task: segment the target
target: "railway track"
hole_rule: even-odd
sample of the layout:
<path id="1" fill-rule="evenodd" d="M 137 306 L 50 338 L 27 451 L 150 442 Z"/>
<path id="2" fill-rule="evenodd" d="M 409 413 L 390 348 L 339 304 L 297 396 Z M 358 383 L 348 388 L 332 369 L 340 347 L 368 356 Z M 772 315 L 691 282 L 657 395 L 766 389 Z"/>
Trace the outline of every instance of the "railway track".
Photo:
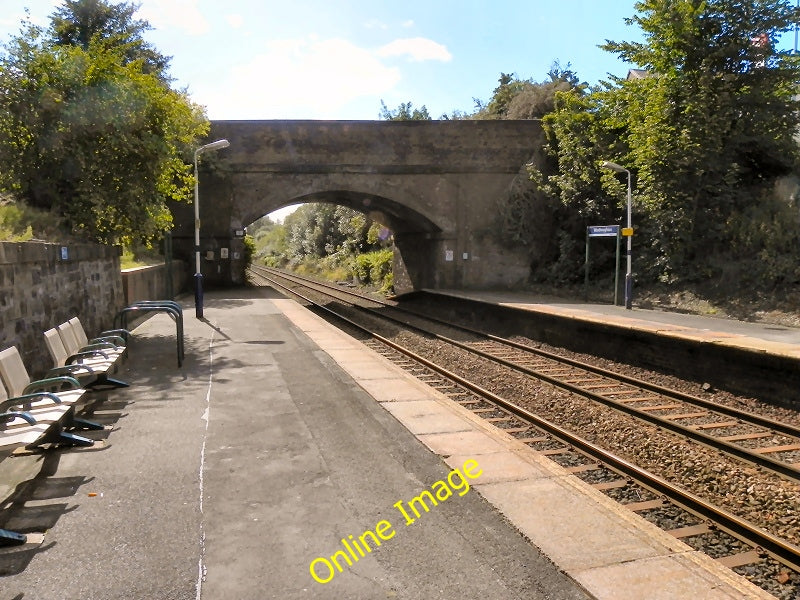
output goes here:
<path id="1" fill-rule="evenodd" d="M 390 318 L 399 325 L 414 328 L 441 341 L 535 378 L 706 445 L 712 448 L 794 480 L 800 480 L 800 427 L 774 420 L 746 411 L 717 404 L 711 401 L 620 374 L 583 362 L 570 359 L 523 344 L 438 319 L 404 310 L 392 304 L 371 297 L 368 301 L 399 314 L 394 318 L 382 311 L 381 318 Z M 282 272 L 281 277 L 331 293 L 364 301 L 364 296 L 318 282 L 311 282 Z M 475 341 L 465 342 L 434 332 L 410 318 L 425 320 L 476 337 Z"/>
<path id="2" fill-rule="evenodd" d="M 800 549 L 784 539 L 643 468 L 487 389 L 380 335 L 345 314 L 312 299 L 297 289 L 301 286 L 333 297 L 364 310 L 364 296 L 280 272 L 257 269 L 252 273 L 330 313 L 371 336 L 370 345 L 448 396 L 546 455 L 609 496 L 632 500 L 624 503 L 630 509 L 655 522 L 666 520 L 666 529 L 676 537 L 716 549 L 708 553 L 730 568 L 744 570 L 758 564 L 772 574 L 768 583 L 797 580 L 800 594 Z M 788 424 L 682 393 L 512 341 L 398 309 L 394 304 L 370 298 L 370 314 L 416 331 L 514 371 L 536 379 L 694 441 L 794 481 L 800 478 L 800 429 Z M 459 340 L 431 330 L 431 323 L 458 332 Z M 729 541 L 708 543 L 700 541 L 705 537 L 729 536 Z M 778 586 L 779 597 L 791 597 L 785 582 Z M 686 513 L 679 517 L 674 510 Z"/>

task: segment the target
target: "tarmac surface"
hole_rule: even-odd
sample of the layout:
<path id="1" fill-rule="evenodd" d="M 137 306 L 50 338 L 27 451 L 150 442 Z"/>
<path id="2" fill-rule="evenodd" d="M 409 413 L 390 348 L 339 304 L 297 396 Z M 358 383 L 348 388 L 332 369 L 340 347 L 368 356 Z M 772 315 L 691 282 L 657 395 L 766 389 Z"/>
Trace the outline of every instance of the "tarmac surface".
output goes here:
<path id="1" fill-rule="evenodd" d="M 433 453 L 397 420 L 402 408 L 417 409 L 413 401 L 386 409 L 281 311 L 290 302 L 270 290 L 245 289 L 206 294 L 205 321 L 185 311 L 186 359 L 182 368 L 176 367 L 174 325 L 165 314 L 154 316 L 136 329 L 126 367 L 116 376 L 133 384 L 99 399 L 91 417 L 107 425 L 107 431 L 87 434 L 101 440 L 92 448 L 7 458 L 0 465 L 0 481 L 23 480 L 0 513 L 0 527 L 45 535 L 42 542 L 0 550 L 0 599 L 29 600 L 87 599 L 151 599 L 376 598 L 440 599 L 587 598 L 585 590 L 527 541 L 482 495 L 447 477 L 469 458 L 488 465 L 492 458 L 469 452 L 460 457 Z M 406 527 L 395 504 L 416 497 L 439 481 L 449 481 L 454 492 Z M 344 539 L 359 539 L 367 529 L 383 532 L 382 543 L 362 558 L 351 549 L 352 565 L 345 564 Z M 330 561 L 339 550 L 340 573 L 318 561 L 317 576 L 330 582 L 317 583 L 308 569 L 317 557 Z M 372 380 L 380 389 L 383 375 Z M 433 434 L 428 446 L 442 440 Z"/>

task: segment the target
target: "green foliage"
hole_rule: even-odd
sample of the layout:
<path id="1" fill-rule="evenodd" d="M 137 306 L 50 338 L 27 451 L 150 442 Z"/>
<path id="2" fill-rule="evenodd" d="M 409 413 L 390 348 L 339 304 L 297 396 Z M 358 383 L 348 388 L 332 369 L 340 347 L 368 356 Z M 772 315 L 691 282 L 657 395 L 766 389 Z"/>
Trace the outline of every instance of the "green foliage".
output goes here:
<path id="1" fill-rule="evenodd" d="M 425 105 L 419 109 L 413 108 L 411 102 L 401 103 L 396 110 L 389 110 L 385 103 L 381 99 L 381 110 L 379 116 L 381 120 L 398 121 L 423 120 L 432 120 Z"/>
<path id="2" fill-rule="evenodd" d="M 648 72 L 645 77 L 611 81 L 586 93 L 576 91 L 556 93 L 556 109 L 544 119 L 552 167 L 534 174 L 543 189 L 581 218 L 621 219 L 626 183 L 624 176 L 597 167 L 605 159 L 628 167 L 633 174 L 636 271 L 650 278 L 673 282 L 676 277 L 708 276 L 723 257 L 733 259 L 740 248 L 748 248 L 747 253 L 765 251 L 776 259 L 764 263 L 764 277 L 777 277 L 779 268 L 793 263 L 777 257 L 797 256 L 796 246 L 769 245 L 765 236 L 758 242 L 751 229 L 768 232 L 775 224 L 776 206 L 769 207 L 775 182 L 798 168 L 798 147 L 794 136 L 800 124 L 800 107 L 795 94 L 800 72 L 798 58 L 774 48 L 775 37 L 791 28 L 800 15 L 786 0 L 671 2 L 647 0 L 635 4 L 639 14 L 627 21 L 643 28 L 644 42 L 607 42 L 603 47 Z M 786 220 L 783 241 L 797 239 L 797 218 Z M 786 267 L 781 276 L 792 277 Z"/>
<path id="3" fill-rule="evenodd" d="M 268 266 L 290 268 L 300 273 L 323 277 L 335 281 L 355 279 L 361 283 L 387 291 L 392 288 L 392 269 L 393 259 L 392 240 L 385 227 L 361 213 L 344 206 L 322 203 L 311 203 L 300 207 L 286 218 L 283 224 L 274 223 L 266 216 L 247 228 L 253 235 L 258 259 Z"/>
<path id="4" fill-rule="evenodd" d="M 581 87 L 577 76 L 571 69 L 569 64 L 563 70 L 558 62 L 555 62 L 548 73 L 548 78 L 539 83 L 532 79 L 520 80 L 513 74 L 501 73 L 498 86 L 494 91 L 492 97 L 486 105 L 476 99 L 477 111 L 471 118 L 480 119 L 540 119 L 553 110 L 556 93 Z"/>
<path id="5" fill-rule="evenodd" d="M 26 224 L 23 211 L 17 206 L 13 204 L 0 205 L 0 241 L 27 241 L 33 238 L 33 231 L 31 226 Z"/>
<path id="6" fill-rule="evenodd" d="M 283 267 L 288 261 L 287 228 L 283 225 L 273 223 L 271 227 L 259 230 L 254 235 L 256 250 L 255 256 L 263 261 L 266 265 L 274 267 Z"/>
<path id="7" fill-rule="evenodd" d="M 15 202 L 9 199 L 4 200 L 0 199 L 0 241 L 27 241 L 32 239 L 51 240 L 63 240 L 60 230 L 62 225 L 58 217 L 49 212 L 38 210 L 19 202 Z"/>
<path id="8" fill-rule="evenodd" d="M 142 61 L 144 73 L 154 74 L 167 81 L 166 74 L 170 59 L 161 54 L 143 39 L 143 33 L 153 28 L 145 21 L 134 19 L 133 15 L 139 7 L 135 4 L 126 2 L 114 4 L 104 0 L 63 0 L 63 5 L 57 8 L 52 15 L 48 36 L 56 45 L 67 46 L 77 46 L 87 50 L 93 41 L 112 47 L 123 48 L 123 60 L 125 64 L 135 61 Z"/>
<path id="9" fill-rule="evenodd" d="M 256 245 L 255 241 L 253 237 L 249 235 L 245 235 L 243 242 L 244 247 L 243 256 L 243 260 L 246 266 L 250 265 L 256 253 Z"/>
<path id="10" fill-rule="evenodd" d="M 209 128 L 201 107 L 192 103 L 185 94 L 171 90 L 153 64 L 148 67 L 148 47 L 135 45 L 135 35 L 122 31 L 118 37 L 98 28 L 83 46 L 85 34 L 74 37 L 80 44 L 64 43 L 69 37 L 54 39 L 28 23 L 20 35 L 10 40 L 0 60 L 0 187 L 31 206 L 61 214 L 66 225 L 76 234 L 102 243 L 139 242 L 150 244 L 172 223 L 166 200 L 190 200 L 192 192 L 191 150 Z M 63 12 L 48 33 L 53 36 L 64 30 Z M 93 2 L 69 2 L 68 6 L 79 6 Z"/>
<path id="11" fill-rule="evenodd" d="M 384 286 L 384 280 L 392 272 L 393 252 L 391 248 L 383 249 L 356 256 L 354 274 L 362 284 L 370 284 L 380 287 Z"/>
<path id="12" fill-rule="evenodd" d="M 368 243 L 368 234 L 374 223 L 364 215 L 347 207 L 324 203 L 316 204 L 305 204 L 286 217 L 284 224 L 286 228 L 286 254 L 289 260 L 294 260 L 309 256 L 320 258 L 332 254 L 349 255 L 368 251 L 374 244 Z"/>

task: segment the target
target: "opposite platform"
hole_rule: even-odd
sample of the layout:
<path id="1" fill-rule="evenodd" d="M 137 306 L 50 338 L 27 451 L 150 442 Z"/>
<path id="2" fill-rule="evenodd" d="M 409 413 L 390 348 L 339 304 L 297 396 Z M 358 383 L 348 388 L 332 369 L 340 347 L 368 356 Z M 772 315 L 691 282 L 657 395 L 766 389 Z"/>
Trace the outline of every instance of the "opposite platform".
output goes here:
<path id="1" fill-rule="evenodd" d="M 792 358 L 800 360 L 800 328 L 673 312 L 634 308 L 627 311 L 624 307 L 605 304 L 571 302 L 561 299 L 545 298 L 532 293 L 505 291 L 479 291 L 438 289 L 424 291 L 431 294 L 482 302 L 522 310 L 630 329 L 655 333 L 662 336 L 693 340 Z"/>

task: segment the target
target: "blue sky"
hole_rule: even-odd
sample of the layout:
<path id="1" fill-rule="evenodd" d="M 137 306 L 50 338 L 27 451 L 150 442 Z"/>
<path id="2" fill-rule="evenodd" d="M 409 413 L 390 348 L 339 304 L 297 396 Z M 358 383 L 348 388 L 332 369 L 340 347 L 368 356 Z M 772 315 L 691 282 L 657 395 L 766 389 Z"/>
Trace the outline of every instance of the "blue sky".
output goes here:
<path id="1" fill-rule="evenodd" d="M 544 79 L 553 61 L 571 65 L 581 79 L 594 84 L 611 73 L 624 76 L 629 66 L 596 47 L 606 39 L 627 40 L 639 38 L 638 29 L 625 27 L 623 19 L 634 14 L 634 0 L 458 0 L 345 1 L 329 0 L 140 0 L 139 15 L 155 27 L 147 37 L 163 53 L 173 57 L 171 71 L 179 87 L 187 87 L 194 101 L 206 106 L 211 119 L 378 119 L 381 99 L 391 108 L 409 100 L 417 107 L 425 104 L 433 117 L 456 110 L 471 112 L 474 98 L 488 100 L 502 71 L 525 78 Z M 58 0 L 0 0 L 0 41 L 17 31 L 25 7 L 30 8 L 32 20 L 45 25 Z"/>

